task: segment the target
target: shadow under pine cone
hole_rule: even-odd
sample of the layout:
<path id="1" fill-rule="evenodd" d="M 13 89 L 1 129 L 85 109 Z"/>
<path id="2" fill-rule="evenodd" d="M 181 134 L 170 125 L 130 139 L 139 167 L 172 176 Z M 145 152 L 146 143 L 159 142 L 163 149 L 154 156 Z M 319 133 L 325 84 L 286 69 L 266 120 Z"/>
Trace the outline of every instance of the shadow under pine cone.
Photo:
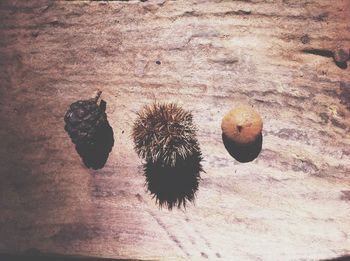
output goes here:
<path id="1" fill-rule="evenodd" d="M 86 143 L 76 144 L 76 150 L 82 159 L 84 163 L 88 168 L 97 169 L 101 169 L 105 164 L 111 151 L 114 144 L 114 140 L 113 131 L 109 123 L 107 123 L 97 128 L 94 138 L 94 142 L 90 143 Z"/>

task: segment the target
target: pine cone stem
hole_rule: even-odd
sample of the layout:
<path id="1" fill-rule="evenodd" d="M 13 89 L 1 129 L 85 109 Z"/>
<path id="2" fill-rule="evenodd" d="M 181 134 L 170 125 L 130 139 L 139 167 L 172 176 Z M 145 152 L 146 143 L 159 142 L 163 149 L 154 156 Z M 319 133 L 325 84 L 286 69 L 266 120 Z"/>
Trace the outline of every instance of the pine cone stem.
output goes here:
<path id="1" fill-rule="evenodd" d="M 98 103 L 98 99 L 99 100 L 102 93 L 102 91 L 101 90 L 97 90 L 94 92 L 94 96 L 93 94 L 92 99 L 96 102 L 94 103 Z"/>

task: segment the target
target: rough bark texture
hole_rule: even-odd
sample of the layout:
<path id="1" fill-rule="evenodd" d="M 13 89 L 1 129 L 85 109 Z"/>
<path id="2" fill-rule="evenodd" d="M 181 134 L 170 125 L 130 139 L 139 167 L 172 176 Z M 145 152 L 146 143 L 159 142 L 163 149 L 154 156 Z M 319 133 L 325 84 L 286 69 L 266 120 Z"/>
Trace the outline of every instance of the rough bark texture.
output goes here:
<path id="1" fill-rule="evenodd" d="M 346 0 L 269 0 L 205 1 L 124 1 L 96 2 L 74 1 L 19 1 L 1 0 L 0 5 L 0 210 L 0 252 L 21 252 L 34 248 L 44 252 L 90 256 L 168 260 L 172 259 L 273 260 L 313 260 L 350 254 L 350 69 L 335 64 L 331 56 L 338 47 L 350 49 L 350 2 Z M 189 204 L 187 209 L 170 211 L 159 208 L 145 189 L 140 160 L 134 151 L 130 134 L 136 111 L 155 100 L 176 102 L 193 112 L 204 159 L 204 170 L 194 206 Z M 63 116 L 70 103 L 82 98 L 88 98 L 96 88 L 103 90 L 102 98 L 107 101 L 108 118 L 114 130 L 115 145 L 103 170 L 92 171 L 85 168 L 63 128 Z M 264 121 L 262 153 L 254 162 L 242 164 L 231 158 L 222 143 L 220 124 L 222 116 L 237 102 L 249 102 L 260 112 Z"/>

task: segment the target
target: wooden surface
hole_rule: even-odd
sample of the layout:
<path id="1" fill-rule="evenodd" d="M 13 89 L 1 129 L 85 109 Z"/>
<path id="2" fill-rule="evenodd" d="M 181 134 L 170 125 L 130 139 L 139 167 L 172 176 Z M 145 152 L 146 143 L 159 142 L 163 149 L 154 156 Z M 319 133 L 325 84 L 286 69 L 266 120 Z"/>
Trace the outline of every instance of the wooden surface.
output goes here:
<path id="1" fill-rule="evenodd" d="M 0 0 L 0 252 L 23 252 L 33 249 L 50 253 L 120 258 L 175 260 L 181 259 L 238 260 L 316 260 L 350 254 L 350 81 L 349 68 L 339 68 L 330 57 L 323 56 L 316 49 L 333 51 L 340 46 L 350 49 L 350 0 L 308 0 L 168 1 L 121 1 L 99 2 L 75 1 L 26 1 Z M 198 137 L 204 157 L 202 178 L 195 203 L 182 210 L 159 209 L 145 189 L 140 160 L 134 151 L 130 134 L 136 111 L 155 100 L 175 102 L 192 111 L 199 130 Z M 63 128 L 63 116 L 69 104 L 78 99 L 87 98 L 97 87 L 102 89 L 110 123 L 114 130 L 115 145 L 103 170 L 93 171 L 85 168 Z M 254 162 L 242 164 L 230 157 L 221 140 L 220 118 L 237 102 L 250 102 L 262 115 L 264 123 L 262 152 Z"/>

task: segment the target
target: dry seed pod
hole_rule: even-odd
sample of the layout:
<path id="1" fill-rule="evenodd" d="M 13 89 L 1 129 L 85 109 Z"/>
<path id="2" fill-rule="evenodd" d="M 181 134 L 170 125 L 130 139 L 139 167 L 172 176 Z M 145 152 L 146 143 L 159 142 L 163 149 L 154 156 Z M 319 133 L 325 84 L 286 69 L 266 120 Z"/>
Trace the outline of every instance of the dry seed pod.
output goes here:
<path id="1" fill-rule="evenodd" d="M 65 129 L 71 138 L 73 143 L 77 144 L 82 143 L 89 143 L 93 142 L 93 138 L 96 132 L 98 127 L 104 125 L 107 121 L 107 116 L 105 112 L 97 103 L 98 100 L 102 92 L 98 92 L 95 98 L 87 100 L 79 100 L 71 104 L 66 113 L 64 117 L 65 125 Z"/>

